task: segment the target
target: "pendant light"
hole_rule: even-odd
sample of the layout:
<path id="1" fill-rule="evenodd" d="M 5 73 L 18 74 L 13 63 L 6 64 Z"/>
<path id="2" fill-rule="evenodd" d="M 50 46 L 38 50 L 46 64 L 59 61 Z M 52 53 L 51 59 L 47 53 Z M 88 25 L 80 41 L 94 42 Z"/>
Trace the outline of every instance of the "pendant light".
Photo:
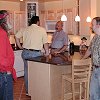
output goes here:
<path id="1" fill-rule="evenodd" d="M 91 22 L 91 17 L 88 16 L 86 20 L 86 22 Z"/>
<path id="2" fill-rule="evenodd" d="M 65 14 L 64 13 L 64 0 L 62 0 L 62 2 L 63 14 L 61 17 L 61 21 L 67 21 L 67 18 Z"/>
<path id="3" fill-rule="evenodd" d="M 77 14 L 75 18 L 75 21 L 78 22 L 80 21 L 79 10 L 79 0 L 77 0 Z"/>
<path id="4" fill-rule="evenodd" d="M 61 18 L 61 21 L 67 21 L 67 17 L 63 14 Z"/>
<path id="5" fill-rule="evenodd" d="M 75 17 L 75 21 L 78 22 L 80 21 L 80 17 L 78 15 Z"/>
<path id="6" fill-rule="evenodd" d="M 86 22 L 91 22 L 91 17 L 89 15 L 86 19 Z M 88 0 L 88 5 L 89 3 L 88 7 L 90 8 L 87 9 L 91 9 L 91 4 L 90 6 L 91 1 Z M 86 11 L 89 13 L 89 10 Z"/>

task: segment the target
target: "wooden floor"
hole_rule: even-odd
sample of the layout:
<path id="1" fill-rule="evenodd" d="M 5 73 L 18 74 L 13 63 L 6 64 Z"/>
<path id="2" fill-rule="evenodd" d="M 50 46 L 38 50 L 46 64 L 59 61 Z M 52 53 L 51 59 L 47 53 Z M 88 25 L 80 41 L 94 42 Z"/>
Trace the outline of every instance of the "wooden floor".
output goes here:
<path id="1" fill-rule="evenodd" d="M 22 77 L 18 78 L 17 82 L 14 82 L 14 100 L 31 100 L 31 97 L 27 96 L 26 95 L 24 83 L 24 79 L 25 78 Z"/>

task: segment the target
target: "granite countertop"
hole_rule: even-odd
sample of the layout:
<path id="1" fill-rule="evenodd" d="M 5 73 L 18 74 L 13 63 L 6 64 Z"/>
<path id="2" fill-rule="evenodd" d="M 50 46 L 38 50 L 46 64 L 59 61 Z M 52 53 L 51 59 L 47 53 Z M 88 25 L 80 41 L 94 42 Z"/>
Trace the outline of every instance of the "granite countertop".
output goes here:
<path id="1" fill-rule="evenodd" d="M 57 65 L 71 65 L 71 61 L 69 59 L 68 52 L 64 52 L 64 53 L 56 55 L 57 56 L 52 55 L 48 57 L 42 56 L 37 57 L 28 59 L 26 60 L 31 61 L 37 62 L 50 64 Z"/>

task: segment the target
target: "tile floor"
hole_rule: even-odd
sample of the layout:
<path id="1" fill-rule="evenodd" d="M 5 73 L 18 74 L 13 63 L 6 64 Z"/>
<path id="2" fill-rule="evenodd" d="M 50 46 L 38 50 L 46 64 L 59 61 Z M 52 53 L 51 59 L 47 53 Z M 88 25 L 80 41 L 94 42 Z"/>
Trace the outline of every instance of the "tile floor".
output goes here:
<path id="1" fill-rule="evenodd" d="M 24 84 L 24 79 L 25 78 L 21 77 L 19 78 L 18 78 L 17 82 L 14 82 L 14 100 L 31 100 L 31 97 L 30 96 L 26 96 L 26 94 Z"/>

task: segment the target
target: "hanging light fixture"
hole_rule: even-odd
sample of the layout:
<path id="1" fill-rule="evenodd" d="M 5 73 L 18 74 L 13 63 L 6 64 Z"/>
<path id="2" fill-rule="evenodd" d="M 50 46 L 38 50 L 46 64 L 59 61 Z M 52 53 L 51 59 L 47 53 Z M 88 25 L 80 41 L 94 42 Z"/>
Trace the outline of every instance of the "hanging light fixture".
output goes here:
<path id="1" fill-rule="evenodd" d="M 86 22 L 91 22 L 91 17 L 89 15 L 86 19 Z M 89 6 L 88 4 L 89 9 L 91 9 L 91 5 L 89 4 L 92 3 L 88 0 L 88 2 Z M 89 10 L 87 9 L 88 14 L 89 12 Z"/>
<path id="2" fill-rule="evenodd" d="M 78 15 L 75 17 L 75 21 L 78 22 L 80 21 L 80 17 Z"/>
<path id="3" fill-rule="evenodd" d="M 67 21 L 67 17 L 63 14 L 61 18 L 61 21 Z"/>
<path id="4" fill-rule="evenodd" d="M 64 0 L 62 0 L 62 2 L 63 14 L 61 17 L 61 21 L 67 21 L 67 18 L 65 14 L 64 13 Z"/>
<path id="5" fill-rule="evenodd" d="M 86 22 L 91 22 L 91 17 L 88 16 L 86 20 Z"/>
<path id="6" fill-rule="evenodd" d="M 79 10 L 79 0 L 77 0 L 77 14 L 75 18 L 75 21 L 78 22 L 80 21 Z"/>

